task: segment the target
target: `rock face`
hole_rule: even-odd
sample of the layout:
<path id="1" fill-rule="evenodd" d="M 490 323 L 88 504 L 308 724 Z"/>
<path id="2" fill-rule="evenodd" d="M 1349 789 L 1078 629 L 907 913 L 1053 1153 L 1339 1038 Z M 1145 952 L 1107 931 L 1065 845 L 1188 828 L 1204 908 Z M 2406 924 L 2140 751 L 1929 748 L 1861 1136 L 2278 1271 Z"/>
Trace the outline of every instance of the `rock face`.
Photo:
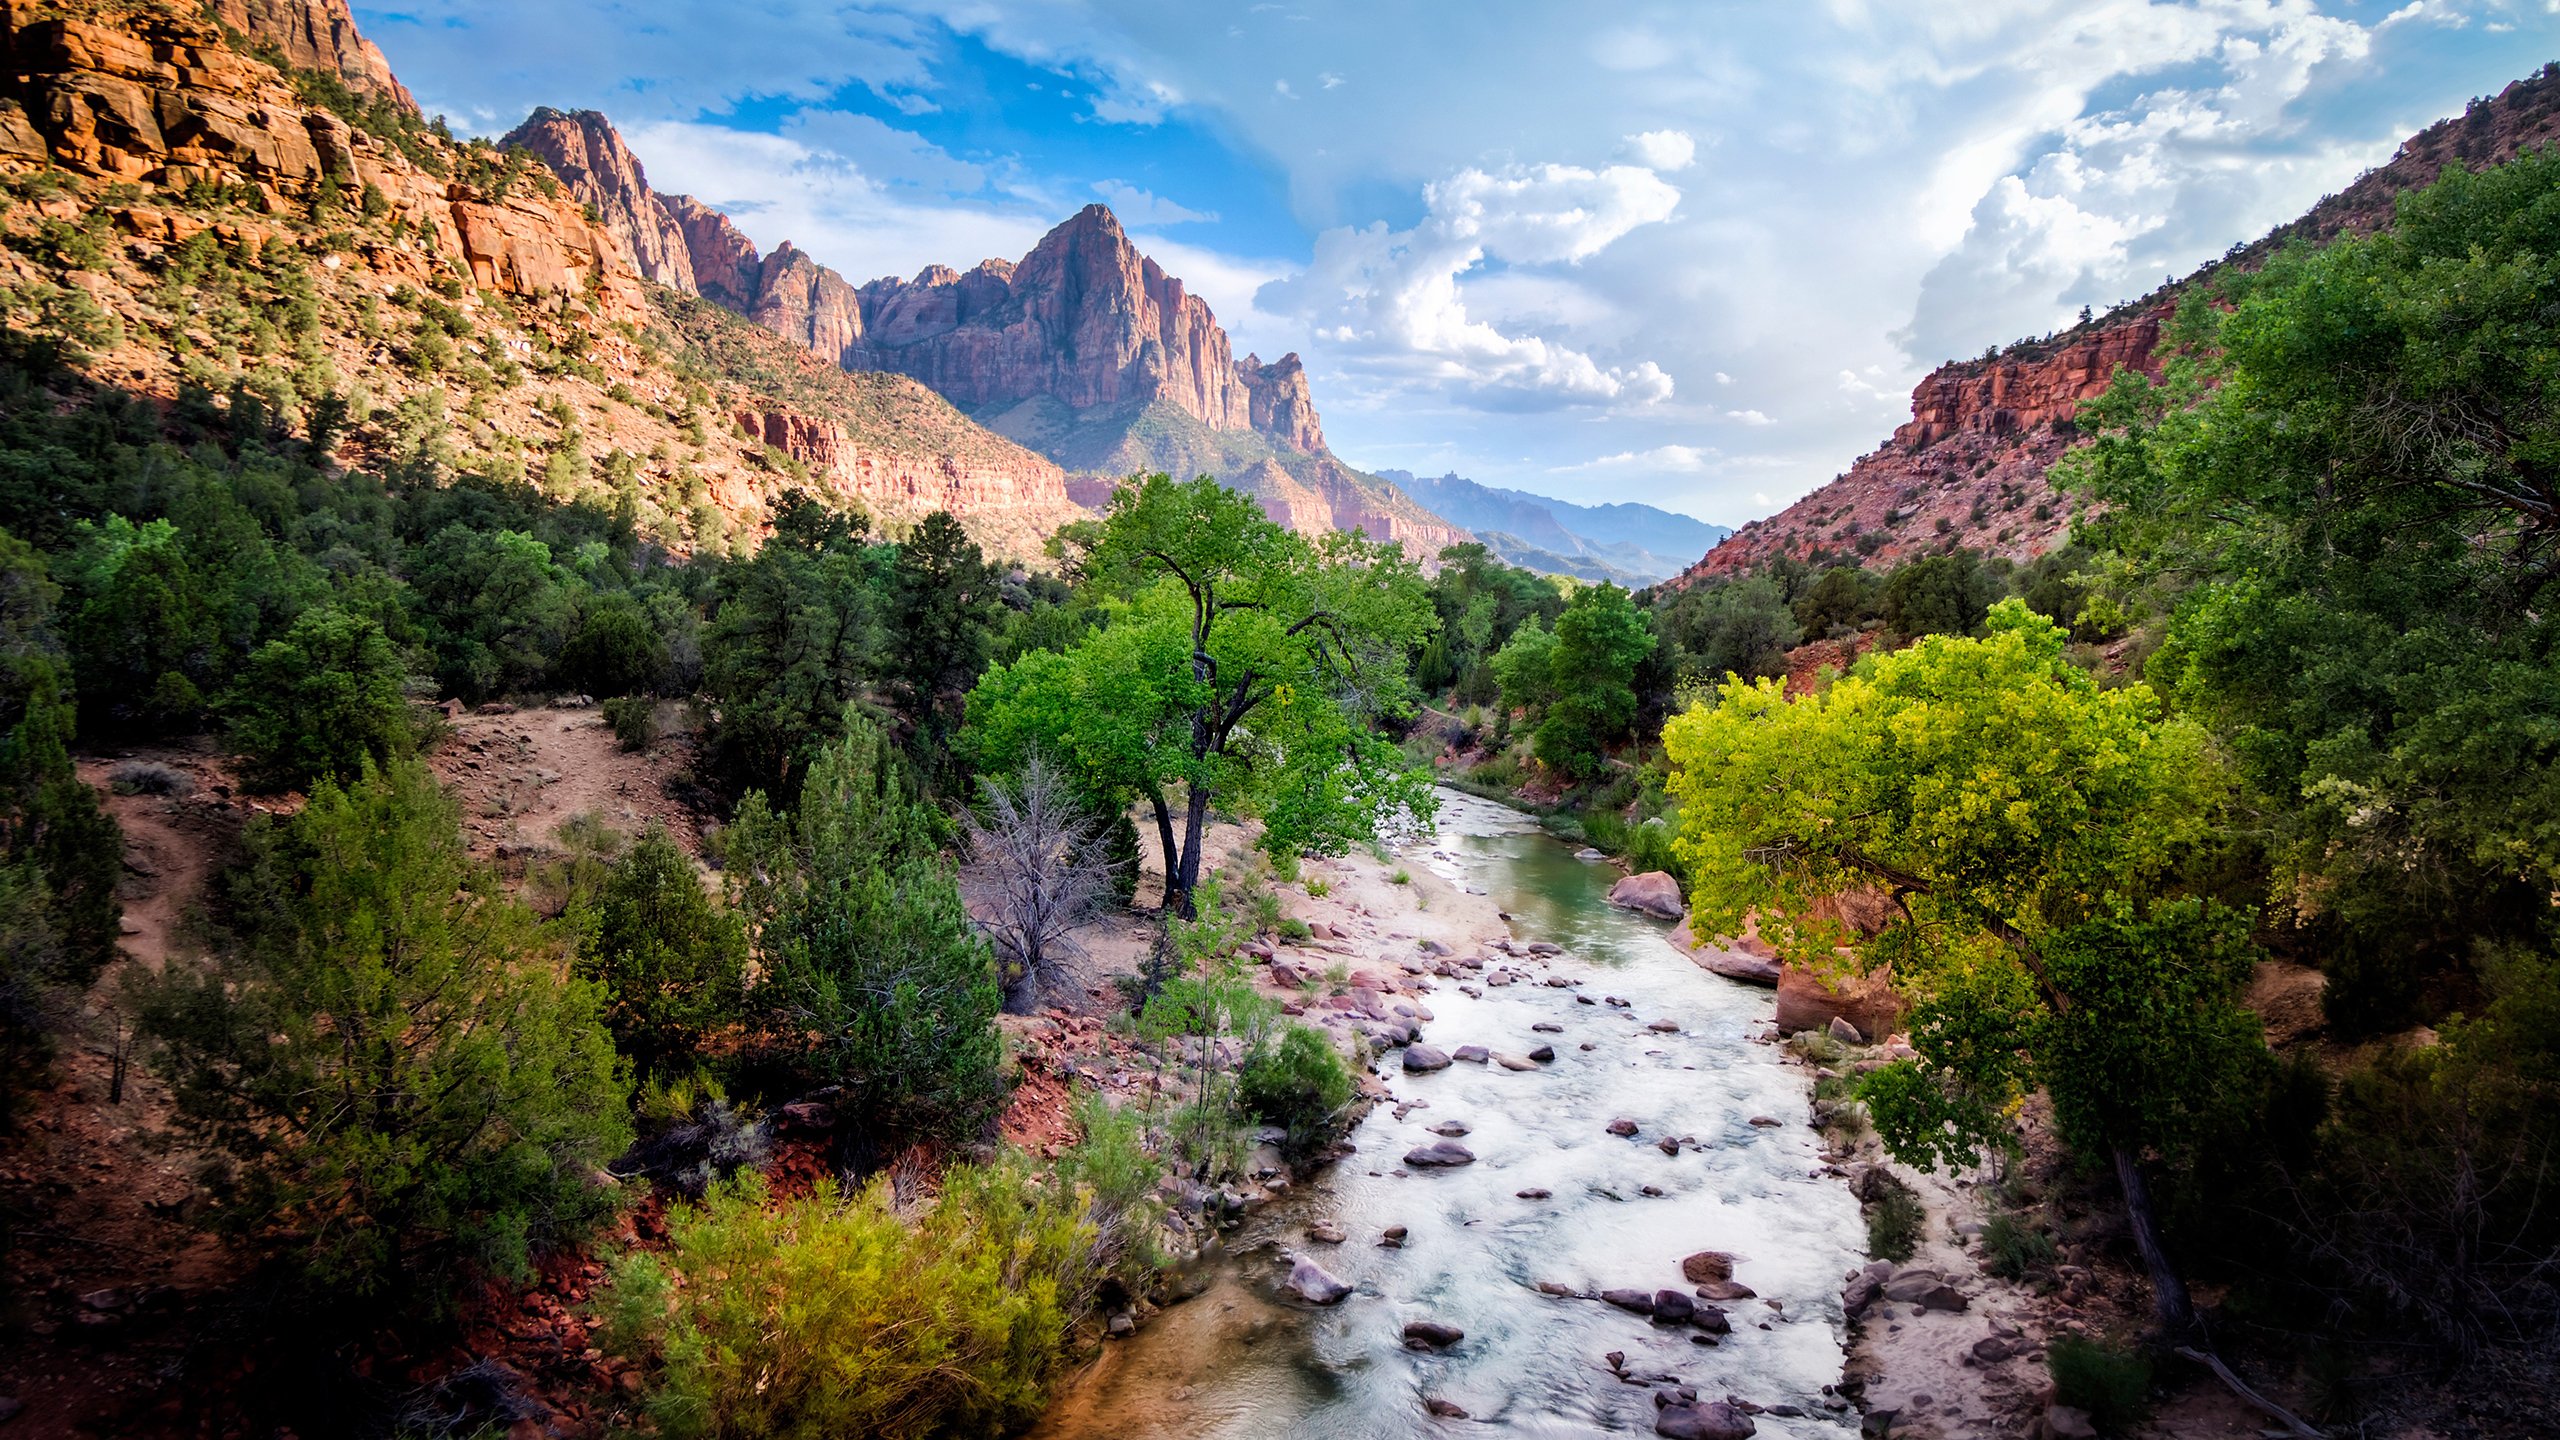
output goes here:
<path id="1" fill-rule="evenodd" d="M 2548 67 L 2405 141 L 2392 160 L 2285 226 L 2137 302 L 2047 338 L 2011 345 L 1992 358 L 1952 362 L 1931 373 L 1914 389 L 1912 419 L 1844 474 L 1773 516 L 1750 524 L 1715 546 L 1679 580 L 1743 573 L 1779 555 L 1843 557 L 1863 553 L 1874 566 L 1931 553 L 1948 542 L 2022 559 L 2060 544 L 2069 527 L 2069 504 L 2046 481 L 2046 472 L 2077 436 L 2071 425 L 2081 404 L 2104 390 L 2119 369 L 2157 376 L 2159 327 L 2181 298 L 2228 268 L 2253 269 L 2292 240 L 2319 242 L 2387 224 L 2399 193 L 2431 182 L 2449 165 L 2487 166 L 2560 136 L 2560 76 Z"/>
<path id="2" fill-rule="evenodd" d="M 647 182 L 645 170 L 604 115 L 592 110 L 568 114 L 545 106 L 501 140 L 502 147 L 523 147 L 542 157 L 575 198 L 595 209 L 606 229 L 624 244 L 642 277 L 680 291 L 698 293 L 686 231 Z"/>
<path id="3" fill-rule="evenodd" d="M 107 24 L 65 19 L 40 21 L 7 31 L 5 49 L 22 100 L 25 125 L 0 122 L 0 153 L 48 161 L 75 175 L 182 189 L 199 180 L 253 187 L 269 211 L 307 203 L 334 175 L 376 188 L 412 238 L 366 244 L 362 258 L 376 272 L 421 284 L 436 278 L 457 257 L 477 285 L 550 307 L 592 293 L 610 318 L 643 318 L 645 303 L 629 253 L 567 197 L 493 193 L 422 171 L 394 148 L 326 111 L 306 106 L 274 68 L 236 50 L 212 25 L 169 11 L 136 11 Z M 240 27 L 290 53 L 283 36 L 329 44 L 360 69 L 380 56 L 355 38 L 342 4 L 256 4 L 239 13 L 263 29 Z M 126 232 L 171 242 L 188 220 L 134 204 L 115 216 Z"/>
<path id="4" fill-rule="evenodd" d="M 1685 915 L 1685 906 L 1677 881 L 1669 872 L 1654 871 L 1626 876 L 1615 883 L 1606 897 L 1609 904 L 1666 920 L 1679 920 Z"/>
<path id="5" fill-rule="evenodd" d="M 723 213 L 688 195 L 655 197 L 683 234 L 689 269 L 697 294 L 743 316 L 755 306 L 761 281 L 761 263 L 755 245 Z"/>
<path id="6" fill-rule="evenodd" d="M 334 74 L 357 94 L 383 97 L 411 115 L 419 113 L 415 100 L 394 76 L 383 52 L 359 34 L 347 0 L 216 0 L 211 12 L 220 23 L 270 47 L 291 67 Z"/>
<path id="7" fill-rule="evenodd" d="M 1835 984 L 1797 965 L 1784 965 L 1779 982 L 1775 1023 L 1781 1035 L 1808 1030 L 1827 1030 L 1834 1018 L 1843 1019 L 1869 1040 L 1880 1040 L 1896 1031 L 1904 1011 L 1904 1003 L 1892 989 L 1889 969 Z"/>
<path id="8" fill-rule="evenodd" d="M 751 320 L 831 363 L 845 364 L 864 334 L 858 295 L 844 278 L 787 242 L 763 259 L 756 284 L 756 299 L 746 313 Z"/>
<path id="9" fill-rule="evenodd" d="M 1303 365 L 1294 352 L 1267 366 L 1252 354 L 1237 364 L 1237 371 L 1247 389 L 1249 426 L 1287 448 L 1309 454 L 1321 453 L 1326 448 L 1319 418 L 1315 411 Z"/>
<path id="10" fill-rule="evenodd" d="M 848 365 L 909 373 L 967 409 L 1000 408 L 1035 399 L 1052 399 L 1073 411 L 1163 403 L 1217 431 L 1254 429 L 1255 394 L 1208 305 L 1136 248 L 1109 209 L 1097 203 L 1059 225 L 1010 271 L 983 264 L 965 276 L 934 266 L 907 282 L 885 281 L 863 287 L 864 311 L 882 321 Z M 1304 433 L 1320 437 L 1310 405 L 1300 414 L 1279 398 L 1289 385 L 1276 373 L 1296 369 L 1294 355 L 1265 370 L 1263 413 L 1280 417 L 1281 430 L 1264 434 L 1297 450 Z M 1296 393 L 1304 399 L 1303 372 L 1298 371 Z"/>

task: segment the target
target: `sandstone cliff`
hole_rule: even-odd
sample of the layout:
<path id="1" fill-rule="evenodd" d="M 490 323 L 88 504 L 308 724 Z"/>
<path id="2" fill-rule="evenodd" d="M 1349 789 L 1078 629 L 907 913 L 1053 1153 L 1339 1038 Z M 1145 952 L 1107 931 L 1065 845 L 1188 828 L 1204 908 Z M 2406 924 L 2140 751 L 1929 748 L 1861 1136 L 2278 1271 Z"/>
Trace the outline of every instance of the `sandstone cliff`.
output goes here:
<path id="1" fill-rule="evenodd" d="M 209 20 L 154 0 L 90 0 L 74 18 L 0 5 L 0 278 L 0 292 L 34 295 L 78 290 L 97 311 L 78 348 L 93 382 L 170 401 L 189 383 L 223 393 L 235 382 L 270 389 L 288 426 L 323 385 L 366 398 L 339 449 L 349 459 L 421 461 L 419 434 L 436 436 L 422 463 L 514 479 L 540 472 L 561 497 L 635 503 L 644 529 L 678 549 L 751 537 L 783 489 L 815 484 L 862 504 L 891 529 L 945 507 L 997 554 L 1030 558 L 1056 526 L 1080 515 L 1058 466 L 986 431 L 912 379 L 847 372 L 674 286 L 648 283 L 627 235 L 658 242 L 660 273 L 683 281 L 697 232 L 714 260 L 726 224 L 684 201 L 652 226 L 649 207 L 608 205 L 613 196 L 651 196 L 639 167 L 600 118 L 536 117 L 575 180 L 481 142 L 454 142 L 406 111 L 341 100 L 346 115 L 311 105 L 268 59 L 283 47 L 256 37 L 246 49 Z M 193 276 L 209 265 L 246 296 L 273 288 L 265 337 L 233 333 L 169 275 L 182 258 Z M 274 345 L 284 290 L 307 294 L 292 377 L 258 356 Z M 42 227 L 85 224 L 95 248 L 35 244 Z M 752 273 L 799 268 L 782 252 Z M 366 54 L 348 29 L 336 38 L 344 54 Z M 853 315 L 850 289 L 838 284 L 839 313 Z"/>
<path id="2" fill-rule="evenodd" d="M 346 0 L 215 0 L 211 12 L 220 23 L 270 48 L 290 67 L 332 73 L 358 95 L 379 96 L 413 116 L 418 110 L 415 100 L 396 78 L 382 52 L 358 32 Z"/>
<path id="3" fill-rule="evenodd" d="M 1709 551 L 1683 578 L 1744 572 L 1781 554 L 1809 557 L 1867 555 L 1870 564 L 1887 565 L 1954 545 L 2025 559 L 2067 539 L 2069 501 L 2051 488 L 2045 473 L 2073 441 L 2077 406 L 2104 390 L 2119 368 L 2157 376 L 2159 330 L 2180 297 L 2231 267 L 2255 267 L 2282 245 L 2369 231 L 2388 222 L 2398 193 L 2431 182 L 2449 164 L 2487 165 L 2560 138 L 2560 74 L 2548 67 L 2405 141 L 2392 159 L 2301 217 L 2136 304 L 2044 340 L 2010 347 L 1996 358 L 1949 363 L 1924 378 L 1914 392 L 1912 419 L 1846 473 L 1775 515 L 1745 526 Z"/>
<path id="4" fill-rule="evenodd" d="M 696 288 L 686 232 L 648 184 L 644 168 L 603 115 L 591 110 L 572 115 L 544 107 L 501 140 L 502 147 L 522 147 L 538 153 L 575 198 L 594 209 L 606 229 L 631 253 L 639 274 L 651 281 L 692 294 Z"/>

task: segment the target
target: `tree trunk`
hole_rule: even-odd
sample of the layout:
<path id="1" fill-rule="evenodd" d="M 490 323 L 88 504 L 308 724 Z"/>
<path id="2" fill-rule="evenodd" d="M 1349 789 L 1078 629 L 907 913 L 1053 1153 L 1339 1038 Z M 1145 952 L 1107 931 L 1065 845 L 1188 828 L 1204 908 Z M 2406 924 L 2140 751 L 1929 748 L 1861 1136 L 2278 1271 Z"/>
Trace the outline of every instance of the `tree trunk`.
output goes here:
<path id="1" fill-rule="evenodd" d="M 2192 1301 L 2185 1284 L 2171 1262 L 2162 1243 L 2152 1201 L 2135 1153 L 2121 1144 L 2113 1149 L 2112 1156 L 2136 1245 L 2155 1289 L 2155 1317 L 2172 1342 L 2183 1342 L 2195 1336 L 2197 1325 Z"/>
<path id="2" fill-rule="evenodd" d="M 1180 913 L 1184 919 L 1195 918 L 1194 893 L 1198 880 L 1210 794 L 1208 787 L 1194 783 L 1188 789 L 1183 846 L 1180 867 Z"/>
<path id="3" fill-rule="evenodd" d="M 1180 865 L 1180 854 L 1167 803 L 1160 789 L 1150 787 L 1148 797 L 1152 806 L 1164 862 L 1165 892 L 1161 900 L 1165 908 L 1174 908 L 1176 904 L 1176 888 Z"/>

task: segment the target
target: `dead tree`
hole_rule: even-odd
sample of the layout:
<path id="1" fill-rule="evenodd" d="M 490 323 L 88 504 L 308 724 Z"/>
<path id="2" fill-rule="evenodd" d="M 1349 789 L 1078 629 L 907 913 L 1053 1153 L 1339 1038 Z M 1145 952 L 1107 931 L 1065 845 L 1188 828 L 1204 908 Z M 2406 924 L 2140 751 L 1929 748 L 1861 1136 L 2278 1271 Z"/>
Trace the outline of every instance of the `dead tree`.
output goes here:
<path id="1" fill-rule="evenodd" d="M 1076 796 L 1059 773 L 1036 753 L 1013 782 L 982 779 L 982 806 L 964 816 L 971 855 L 962 877 L 990 910 L 982 926 L 999 959 L 1009 1013 L 1035 1013 L 1058 967 L 1077 952 L 1069 933 L 1092 916 L 1109 893 L 1112 867 L 1102 847 L 1103 825 Z"/>

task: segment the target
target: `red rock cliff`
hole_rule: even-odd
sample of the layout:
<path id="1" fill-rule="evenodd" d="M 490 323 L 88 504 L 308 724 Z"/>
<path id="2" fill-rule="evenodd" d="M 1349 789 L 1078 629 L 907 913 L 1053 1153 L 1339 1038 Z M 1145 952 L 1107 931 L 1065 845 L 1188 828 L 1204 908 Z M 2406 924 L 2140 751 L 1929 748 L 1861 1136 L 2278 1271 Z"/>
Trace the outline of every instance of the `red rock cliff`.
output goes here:
<path id="1" fill-rule="evenodd" d="M 1251 428 L 1250 394 L 1209 306 L 1137 250 L 1108 208 L 1093 204 L 1052 231 L 1018 265 L 983 264 L 964 275 L 933 266 L 908 282 L 884 281 L 863 288 L 867 338 L 846 363 L 912 375 L 968 409 L 1000 407 L 1043 396 L 1077 410 L 1165 403 L 1219 431 Z"/>
<path id="2" fill-rule="evenodd" d="M 1247 388 L 1249 425 L 1279 445 L 1308 454 L 1322 453 L 1326 447 L 1319 417 L 1315 411 L 1303 364 L 1294 352 L 1266 366 L 1251 354 L 1237 364 L 1238 373 Z"/>
<path id="3" fill-rule="evenodd" d="M 500 142 L 505 147 L 521 146 L 540 156 L 577 199 L 594 208 L 604 225 L 628 250 L 643 278 L 692 294 L 697 291 L 686 232 L 648 184 L 644 168 L 603 114 L 591 110 L 568 114 L 548 108 L 539 109 Z"/>
<path id="4" fill-rule="evenodd" d="M 698 294 L 743 316 L 754 307 L 761 278 L 761 262 L 756 247 L 725 214 L 688 195 L 659 197 L 666 211 L 679 227 L 689 259 L 689 267 Z"/>
<path id="5" fill-rule="evenodd" d="M 393 74 L 383 52 L 359 34 L 346 0 L 216 0 L 211 12 L 220 23 L 274 49 L 289 66 L 335 74 L 357 94 L 380 95 L 413 115 L 419 110 L 414 99 Z"/>

